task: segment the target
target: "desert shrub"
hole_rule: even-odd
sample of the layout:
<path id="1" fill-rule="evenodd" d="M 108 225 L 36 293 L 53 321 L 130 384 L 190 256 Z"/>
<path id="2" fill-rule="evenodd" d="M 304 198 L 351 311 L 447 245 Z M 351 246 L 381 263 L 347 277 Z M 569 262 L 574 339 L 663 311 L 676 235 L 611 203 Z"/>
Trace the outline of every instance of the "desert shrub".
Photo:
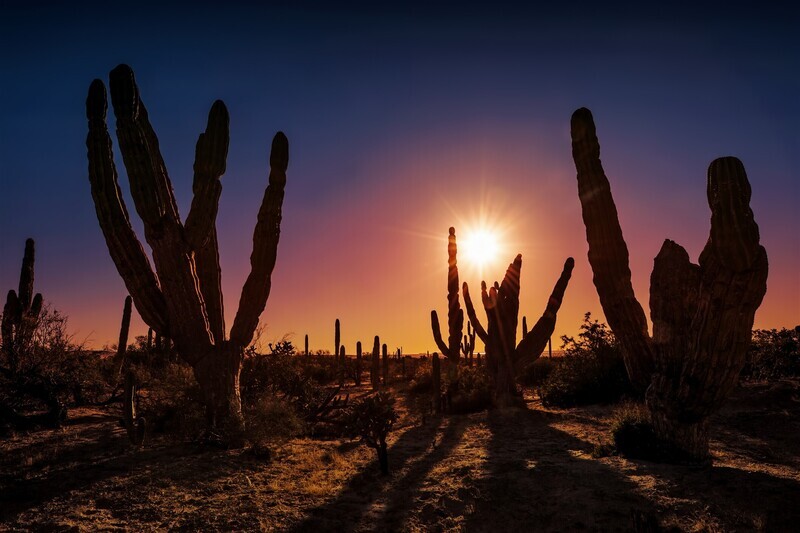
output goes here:
<path id="1" fill-rule="evenodd" d="M 528 387 L 540 388 L 547 380 L 558 364 L 559 359 L 547 357 L 540 357 L 531 364 L 526 367 L 520 372 L 519 383 Z"/>
<path id="2" fill-rule="evenodd" d="M 489 379 L 484 367 L 475 367 L 462 366 L 459 368 L 458 381 L 451 388 L 447 376 L 443 376 L 445 390 L 449 391 L 449 412 L 453 414 L 463 414 L 477 412 L 487 409 L 491 406 L 492 400 Z"/>
<path id="3" fill-rule="evenodd" d="M 108 389 L 106 364 L 96 355 L 75 344 L 67 329 L 67 317 L 47 304 L 41 312 L 30 342 L 15 353 L 13 361 L 6 360 L 5 350 L 0 351 L 0 423 L 23 428 L 45 425 L 51 426 L 58 425 L 66 419 L 68 406 L 74 402 L 79 404 L 97 401 Z"/>
<path id="4" fill-rule="evenodd" d="M 745 365 L 740 375 L 743 380 L 770 380 L 788 377 L 800 377 L 800 327 L 792 330 L 784 328 L 780 330 L 753 330 L 751 345 L 748 351 Z"/>
<path id="5" fill-rule="evenodd" d="M 610 403 L 633 393 L 626 371 L 621 351 L 612 333 L 605 324 L 591 319 L 591 314 L 587 312 L 577 339 L 569 336 L 562 336 L 564 356 L 558 360 L 539 391 L 543 404 L 564 407 L 597 403 Z"/>
<path id="6" fill-rule="evenodd" d="M 294 406 L 282 400 L 271 397 L 265 397 L 244 409 L 247 438 L 256 449 L 263 453 L 268 450 L 283 443 L 292 438 L 302 434 L 306 428 L 306 424 L 299 416 Z"/>
<path id="7" fill-rule="evenodd" d="M 303 423 L 302 430 L 316 435 L 341 434 L 341 427 L 337 419 L 345 402 L 338 395 L 340 388 L 336 385 L 328 385 L 329 381 L 320 382 L 316 379 L 319 369 L 326 367 L 313 362 L 325 358 L 330 358 L 332 369 L 333 357 L 320 354 L 311 356 L 312 362 L 308 361 L 306 357 L 294 355 L 294 349 L 289 342 L 270 345 L 271 354 L 260 354 L 250 349 L 246 354 L 240 380 L 243 406 L 244 412 L 257 412 L 265 406 L 264 402 L 278 402 L 286 412 L 287 421 L 292 425 L 295 418 Z M 335 375 L 334 371 L 325 369 L 322 373 L 324 378 Z M 282 435 L 275 435 L 279 441 Z M 258 438 L 267 438 L 263 434 Z"/>
<path id="8" fill-rule="evenodd" d="M 611 433 L 616 451 L 621 455 L 633 459 L 641 459 L 658 462 L 679 463 L 683 462 L 692 463 L 692 459 L 683 451 L 661 440 L 657 437 L 651 421 L 650 415 L 645 405 L 629 401 L 623 402 L 614 409 L 611 416 Z"/>
<path id="9" fill-rule="evenodd" d="M 394 424 L 398 420 L 398 415 L 394 408 L 395 399 L 387 392 L 380 392 L 363 398 L 350 408 L 345 423 L 347 434 L 353 439 L 357 438 L 370 447 L 376 450 L 378 457 L 380 469 L 383 474 L 388 474 L 388 451 L 386 439 Z"/>
<path id="10" fill-rule="evenodd" d="M 187 364 L 182 362 L 166 363 L 162 368 L 154 368 L 146 364 L 131 364 L 130 368 L 134 373 L 136 381 L 141 392 L 139 399 L 139 413 L 146 421 L 148 433 L 157 433 L 166 434 L 179 439 L 192 439 L 199 438 L 205 430 L 205 418 L 201 391 L 194 377 L 192 368 Z"/>
<path id="11" fill-rule="evenodd" d="M 432 370 L 430 361 L 424 361 L 414 366 L 413 372 L 411 375 L 411 383 L 409 387 L 409 392 L 416 394 L 430 393 L 433 381 L 432 378 Z"/>

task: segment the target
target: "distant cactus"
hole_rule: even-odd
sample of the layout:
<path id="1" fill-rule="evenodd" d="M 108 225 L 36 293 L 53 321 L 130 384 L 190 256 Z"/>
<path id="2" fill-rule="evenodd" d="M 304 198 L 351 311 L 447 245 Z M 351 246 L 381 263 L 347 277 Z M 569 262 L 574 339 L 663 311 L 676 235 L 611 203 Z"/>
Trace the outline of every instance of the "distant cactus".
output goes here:
<path id="1" fill-rule="evenodd" d="M 355 382 L 356 386 L 361 386 L 362 361 L 362 344 L 359 340 L 356 345 Z"/>
<path id="2" fill-rule="evenodd" d="M 346 374 L 346 359 L 345 350 L 344 346 L 340 346 L 339 354 L 337 356 L 339 372 L 339 382 L 340 388 L 344 386 Z"/>
<path id="3" fill-rule="evenodd" d="M 87 140 L 90 183 L 98 220 L 112 258 L 142 318 L 157 334 L 169 337 L 182 358 L 191 365 L 204 396 L 210 437 L 239 445 L 244 425 L 241 408 L 239 381 L 244 349 L 251 341 L 271 288 L 271 275 L 276 260 L 288 156 L 288 141 L 283 133 L 277 133 L 272 141 L 269 181 L 259 212 L 253 238 L 254 247 L 250 257 L 251 269 L 243 288 L 230 336 L 226 339 L 221 286 L 221 276 L 215 223 L 221 188 L 220 178 L 225 171 L 229 137 L 229 115 L 224 103 L 216 101 L 211 108 L 205 132 L 200 135 L 196 146 L 192 205 L 185 223 L 181 222 L 172 188 L 156 137 L 130 67 L 121 64 L 110 73 L 110 92 L 116 118 L 117 135 L 136 209 L 144 224 L 145 237 L 152 250 L 155 272 L 132 227 L 118 182 L 111 140 L 106 124 L 107 102 L 106 90 L 102 81 L 94 80 L 90 86 L 86 107 L 89 129 Z"/>
<path id="4" fill-rule="evenodd" d="M 479 321 L 470 297 L 467 283 L 463 283 L 463 294 L 468 315 L 476 332 L 486 346 L 486 357 L 493 395 L 493 402 L 500 407 L 520 405 L 522 401 L 521 392 L 517 386 L 516 379 L 519 372 L 540 356 L 555 328 L 557 312 L 561 305 L 574 265 L 574 260 L 570 257 L 566 261 L 561 275 L 555 286 L 542 316 L 528 333 L 516 344 L 517 333 L 522 256 L 518 255 L 508 268 L 502 284 L 495 283 L 488 291 L 486 283 L 482 281 L 482 302 L 488 318 L 488 327 L 484 328 Z"/>
<path id="5" fill-rule="evenodd" d="M 32 338 L 37 326 L 42 308 L 43 301 L 41 293 L 33 294 L 35 253 L 35 247 L 33 239 L 26 240 L 20 276 L 18 292 L 12 289 L 8 292 L 2 320 L 2 349 L 10 371 L 14 373 L 18 370 L 19 358 L 30 347 Z"/>
<path id="6" fill-rule="evenodd" d="M 382 344 L 382 379 L 384 387 L 388 386 L 389 378 L 389 367 L 388 348 L 387 344 Z"/>
<path id="7" fill-rule="evenodd" d="M 471 322 L 468 321 L 467 326 L 467 334 L 464 335 L 464 339 L 461 344 L 461 349 L 465 359 L 469 367 L 472 367 L 473 363 L 473 357 L 475 345 L 476 335 L 475 331 L 471 328 Z M 524 317 L 523 322 L 524 324 Z"/>
<path id="8" fill-rule="evenodd" d="M 434 339 L 441 353 L 452 363 L 451 368 L 456 369 L 460 354 L 460 344 L 462 340 L 464 314 L 459 301 L 459 279 L 457 263 L 457 246 L 455 228 L 451 227 L 449 231 L 448 242 L 448 280 L 447 284 L 448 292 L 447 296 L 448 304 L 448 340 L 446 344 L 442 337 L 438 316 L 435 310 L 431 310 L 431 325 Z"/>
<path id="9" fill-rule="evenodd" d="M 372 390 L 378 390 L 380 385 L 380 372 L 379 368 L 380 364 L 380 341 L 379 336 L 375 336 L 371 359 L 371 365 L 370 374 Z"/>
<path id="10" fill-rule="evenodd" d="M 308 334 L 305 334 L 304 345 L 304 355 L 307 359 L 309 355 L 309 338 Z"/>
<path id="11" fill-rule="evenodd" d="M 715 159 L 709 167 L 707 192 L 711 215 L 710 237 L 696 265 L 691 263 L 685 249 L 667 239 L 656 258 L 651 278 L 650 301 L 653 335 L 649 335 L 644 312 L 633 292 L 627 250 L 608 181 L 600 160 L 600 149 L 591 112 L 583 107 L 573 114 L 571 124 L 573 156 L 577 170 L 578 188 L 589 247 L 589 259 L 594 275 L 594 281 L 607 320 L 622 348 L 627 371 L 632 382 L 640 391 L 646 391 L 646 400 L 657 436 L 698 460 L 708 456 L 708 417 L 718 409 L 735 384 L 745 360 L 755 313 L 765 295 L 768 270 L 767 254 L 759 243 L 759 230 L 749 206 L 751 190 L 742 162 L 733 157 Z"/>
<path id="12" fill-rule="evenodd" d="M 336 364 L 337 371 L 339 374 L 341 370 L 339 367 L 339 358 L 338 358 L 340 347 L 340 320 L 337 318 L 335 321 L 335 344 L 334 357 Z"/>

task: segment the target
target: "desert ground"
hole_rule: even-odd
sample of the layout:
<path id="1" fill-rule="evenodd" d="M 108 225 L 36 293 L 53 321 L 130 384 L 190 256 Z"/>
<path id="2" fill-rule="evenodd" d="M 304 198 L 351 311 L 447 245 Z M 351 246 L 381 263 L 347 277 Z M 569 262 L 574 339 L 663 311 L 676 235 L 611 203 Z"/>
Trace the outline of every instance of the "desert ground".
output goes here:
<path id="1" fill-rule="evenodd" d="M 797 529 L 800 515 L 800 381 L 786 380 L 777 383 L 741 385 L 712 422 L 712 466 L 678 466 L 626 459 L 608 452 L 611 406 L 565 409 L 544 408 L 532 393 L 525 394 L 529 408 L 437 417 L 412 415 L 404 391 L 397 391 L 401 416 L 390 438 L 390 476 L 379 475 L 373 450 L 349 440 L 294 439 L 274 451 L 269 459 L 246 450 L 228 451 L 155 437 L 141 450 L 130 445 L 115 409 L 75 409 L 66 428 L 18 434 L 0 442 L 0 529 L 11 531 L 157 530 L 374 531 L 788 531 Z"/>

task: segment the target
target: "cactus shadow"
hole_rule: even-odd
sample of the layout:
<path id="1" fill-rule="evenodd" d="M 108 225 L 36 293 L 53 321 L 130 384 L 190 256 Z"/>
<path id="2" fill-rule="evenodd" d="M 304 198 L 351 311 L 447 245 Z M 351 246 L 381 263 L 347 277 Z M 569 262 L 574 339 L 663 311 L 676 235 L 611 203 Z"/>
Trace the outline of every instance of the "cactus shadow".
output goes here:
<path id="1" fill-rule="evenodd" d="M 552 426 L 554 422 L 571 419 L 569 415 L 522 409 L 489 412 L 487 422 L 491 435 L 488 444 L 484 475 L 476 485 L 479 497 L 475 503 L 473 511 L 466 519 L 463 531 L 551 531 L 594 530 L 631 530 L 634 526 L 633 520 L 654 520 L 653 505 L 637 492 L 637 486 L 610 466 L 592 457 L 593 444 Z"/>
<path id="2" fill-rule="evenodd" d="M 106 416 L 83 416 L 67 424 L 77 431 L 67 433 L 60 430 L 39 431 L 24 437 L 23 445 L 5 448 L 0 464 L 0 523 L 12 521 L 27 510 L 46 504 L 71 492 L 90 491 L 93 496 L 102 495 L 105 483 L 115 478 L 124 478 L 124 484 L 136 490 L 155 482 L 165 487 L 212 481 L 242 468 L 241 461 L 220 451 L 185 443 L 155 442 L 142 449 L 137 450 L 131 446 L 123 429 L 113 421 L 118 417 Z M 122 516 L 129 512 L 126 501 L 109 497 L 106 508 Z M 208 464 L 214 464 L 214 468 L 208 468 Z"/>
<path id="3" fill-rule="evenodd" d="M 336 497 L 326 503 L 308 511 L 305 518 L 289 530 L 295 532 L 330 530 L 345 532 L 364 530 L 364 522 L 369 522 L 368 530 L 390 531 L 399 530 L 410 503 L 414 500 L 413 495 L 427 475 L 443 457 L 447 457 L 458 443 L 465 426 L 461 424 L 453 423 L 448 419 L 439 419 L 435 422 L 413 427 L 402 434 L 389 449 L 390 477 L 381 476 L 374 461 L 370 461 L 363 471 L 353 477 Z M 389 502 L 384 507 L 379 503 L 383 501 Z"/>

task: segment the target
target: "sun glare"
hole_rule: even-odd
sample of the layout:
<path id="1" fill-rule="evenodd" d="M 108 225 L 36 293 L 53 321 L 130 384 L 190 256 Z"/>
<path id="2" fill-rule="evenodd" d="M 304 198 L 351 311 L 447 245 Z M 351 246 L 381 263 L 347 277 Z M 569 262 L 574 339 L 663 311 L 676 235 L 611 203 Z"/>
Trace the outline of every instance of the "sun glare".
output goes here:
<path id="1" fill-rule="evenodd" d="M 459 239 L 459 256 L 463 258 L 472 265 L 481 270 L 497 261 L 500 247 L 498 237 L 496 233 L 486 228 L 480 228 L 466 233 L 463 238 Z"/>

